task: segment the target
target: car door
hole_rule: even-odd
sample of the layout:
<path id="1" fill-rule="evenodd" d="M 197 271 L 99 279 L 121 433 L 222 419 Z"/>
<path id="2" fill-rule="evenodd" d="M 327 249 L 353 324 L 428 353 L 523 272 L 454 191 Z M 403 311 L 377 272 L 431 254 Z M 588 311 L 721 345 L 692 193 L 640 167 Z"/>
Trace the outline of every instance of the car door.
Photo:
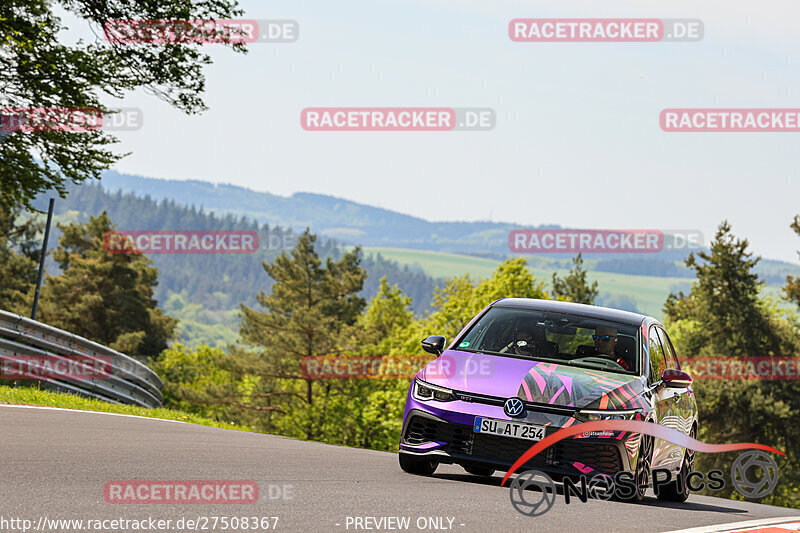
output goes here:
<path id="1" fill-rule="evenodd" d="M 661 385 L 659 395 L 660 401 L 669 406 L 667 415 L 660 422 L 667 427 L 688 434 L 690 427 L 686 427 L 685 420 L 687 388 L 680 388 L 668 387 Z M 676 469 L 680 468 L 684 453 L 683 448 L 676 444 L 666 443 L 663 451 L 662 464 L 664 468 Z M 659 338 L 665 359 L 666 368 L 680 370 L 679 366 L 670 342 L 664 329 L 656 325 L 655 332 Z"/>
<path id="2" fill-rule="evenodd" d="M 674 428 L 675 408 L 675 402 L 670 391 L 661 382 L 661 374 L 666 368 L 666 360 L 664 351 L 655 325 L 648 329 L 648 347 L 650 367 L 650 374 L 648 380 L 649 385 L 653 387 L 654 400 L 656 412 L 656 422 Z M 672 461 L 673 445 L 664 439 L 655 438 L 652 464 L 652 468 L 669 468 Z"/>
<path id="3" fill-rule="evenodd" d="M 685 388 L 671 389 L 680 395 L 678 403 L 677 413 L 680 418 L 679 429 L 684 434 L 689 434 L 694 420 L 695 410 L 695 403 L 693 395 L 693 388 L 690 386 Z M 659 328 L 658 330 L 666 358 L 667 368 L 672 368 L 677 370 L 681 370 L 681 365 L 674 348 L 668 335 L 664 329 Z"/>

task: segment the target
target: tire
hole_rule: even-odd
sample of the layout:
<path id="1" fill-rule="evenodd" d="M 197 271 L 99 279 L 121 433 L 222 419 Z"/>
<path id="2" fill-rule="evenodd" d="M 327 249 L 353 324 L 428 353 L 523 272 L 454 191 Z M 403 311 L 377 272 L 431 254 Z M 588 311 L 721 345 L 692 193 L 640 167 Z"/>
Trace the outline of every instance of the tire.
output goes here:
<path id="1" fill-rule="evenodd" d="M 679 474 L 671 483 L 663 487 L 659 487 L 659 491 L 655 494 L 659 500 L 665 501 L 682 503 L 686 501 L 690 492 L 686 482 L 688 475 L 694 470 L 694 451 L 686 448 L 684 457 Z M 696 428 L 692 427 L 690 435 L 693 439 L 696 435 Z"/>
<path id="2" fill-rule="evenodd" d="M 464 470 L 470 474 L 477 476 L 484 477 L 491 477 L 495 473 L 495 469 L 490 467 L 480 466 L 463 466 Z"/>
<path id="3" fill-rule="evenodd" d="M 642 503 L 648 486 L 650 482 L 654 441 L 653 437 L 646 435 L 642 435 L 640 442 L 635 473 L 636 490 L 633 495 L 627 498 L 620 498 L 620 500 L 632 503 Z"/>
<path id="4" fill-rule="evenodd" d="M 425 476 L 429 476 L 433 474 L 438 466 L 438 462 L 426 457 L 417 457 L 408 454 L 400 453 L 399 456 L 399 463 L 402 470 L 411 474 Z"/>

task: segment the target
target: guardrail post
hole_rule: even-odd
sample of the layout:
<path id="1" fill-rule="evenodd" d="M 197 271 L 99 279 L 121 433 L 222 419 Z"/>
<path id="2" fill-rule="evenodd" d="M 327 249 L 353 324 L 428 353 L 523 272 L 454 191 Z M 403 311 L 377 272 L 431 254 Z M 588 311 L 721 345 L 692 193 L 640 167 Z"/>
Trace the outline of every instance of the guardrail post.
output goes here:
<path id="1" fill-rule="evenodd" d="M 35 321 L 37 311 L 40 289 L 43 277 L 44 265 L 47 252 L 47 246 L 54 207 L 54 198 L 50 198 L 49 203 L 49 207 L 44 236 L 42 249 L 39 266 L 34 299 L 32 310 L 31 319 Z"/>

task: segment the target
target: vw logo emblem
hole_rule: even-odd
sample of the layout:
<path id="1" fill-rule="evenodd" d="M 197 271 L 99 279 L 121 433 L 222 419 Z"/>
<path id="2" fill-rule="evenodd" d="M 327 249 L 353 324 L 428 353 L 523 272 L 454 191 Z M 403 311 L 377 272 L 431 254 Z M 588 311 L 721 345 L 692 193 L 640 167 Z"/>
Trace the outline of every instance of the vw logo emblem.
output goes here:
<path id="1" fill-rule="evenodd" d="M 524 405 L 522 401 L 518 398 L 509 398 L 504 405 L 504 411 L 507 416 L 512 417 L 519 417 L 523 415 L 524 411 Z"/>

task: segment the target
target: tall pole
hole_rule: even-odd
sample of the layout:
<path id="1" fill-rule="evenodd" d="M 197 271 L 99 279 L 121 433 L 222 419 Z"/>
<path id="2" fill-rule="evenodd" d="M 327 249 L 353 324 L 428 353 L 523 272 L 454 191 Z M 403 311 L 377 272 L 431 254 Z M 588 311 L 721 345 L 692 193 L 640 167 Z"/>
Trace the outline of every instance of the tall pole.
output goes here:
<path id="1" fill-rule="evenodd" d="M 43 242 L 42 251 L 40 259 L 37 280 L 33 305 L 31 319 L 35 321 L 37 311 L 40 289 L 43 276 L 45 259 L 47 252 L 47 247 L 53 212 L 54 206 L 54 198 L 50 198 L 46 225 Z"/>

